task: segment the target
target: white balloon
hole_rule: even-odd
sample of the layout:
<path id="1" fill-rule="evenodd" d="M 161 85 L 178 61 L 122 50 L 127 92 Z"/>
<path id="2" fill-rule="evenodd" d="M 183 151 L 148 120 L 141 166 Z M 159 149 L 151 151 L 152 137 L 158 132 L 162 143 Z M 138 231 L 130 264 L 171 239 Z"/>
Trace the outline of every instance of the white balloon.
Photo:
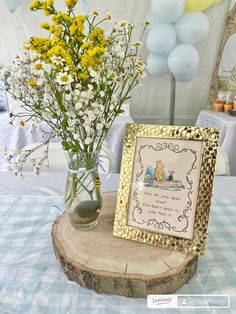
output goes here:
<path id="1" fill-rule="evenodd" d="M 14 12 L 24 0 L 0 0 L 0 4 L 1 2 L 10 12 Z"/>
<path id="2" fill-rule="evenodd" d="M 159 76 L 165 75 L 165 74 L 169 73 L 168 63 L 167 62 L 167 58 L 165 57 L 161 57 L 151 54 L 150 53 L 147 59 L 147 69 L 149 73 L 149 74 Z"/>
<path id="3" fill-rule="evenodd" d="M 150 53 L 161 56 L 165 56 L 168 55 L 175 45 L 176 43 L 176 32 L 174 27 L 170 24 L 157 24 L 150 30 L 148 34 L 146 44 L 147 42 L 147 48 Z"/>
<path id="4" fill-rule="evenodd" d="M 199 64 L 199 56 L 198 52 L 196 48 L 188 44 L 180 44 L 182 45 L 177 45 L 171 52 L 168 57 L 168 66 L 173 75 L 177 77 L 184 77 L 192 74 L 197 68 Z"/>
<path id="5" fill-rule="evenodd" d="M 151 3 L 151 10 L 153 14 L 154 17 L 158 23 L 172 23 L 176 21 L 183 14 L 185 6 L 185 0 L 152 0 Z"/>
<path id="6" fill-rule="evenodd" d="M 191 44 L 195 44 L 207 37 L 208 33 L 209 33 L 210 25 L 209 21 L 207 17 L 204 13 L 200 12 L 191 12 L 186 14 L 185 14 L 176 22 L 175 27 L 177 35 L 180 41 L 184 43 Z"/>

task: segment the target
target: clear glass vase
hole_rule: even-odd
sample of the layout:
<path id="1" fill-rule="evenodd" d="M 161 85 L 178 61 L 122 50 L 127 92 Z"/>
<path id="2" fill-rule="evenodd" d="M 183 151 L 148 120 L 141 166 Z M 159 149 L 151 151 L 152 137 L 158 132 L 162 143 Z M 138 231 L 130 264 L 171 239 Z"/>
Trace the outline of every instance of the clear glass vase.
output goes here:
<path id="1" fill-rule="evenodd" d="M 65 152 L 68 165 L 68 173 L 66 186 L 65 193 L 65 202 L 66 210 L 72 210 L 76 215 L 76 219 L 73 220 L 73 225 L 78 229 L 89 230 L 97 227 L 99 215 L 102 207 L 102 196 L 100 188 L 100 180 L 97 167 L 97 163 L 98 155 L 95 153 L 91 154 L 87 154 L 79 152 Z"/>

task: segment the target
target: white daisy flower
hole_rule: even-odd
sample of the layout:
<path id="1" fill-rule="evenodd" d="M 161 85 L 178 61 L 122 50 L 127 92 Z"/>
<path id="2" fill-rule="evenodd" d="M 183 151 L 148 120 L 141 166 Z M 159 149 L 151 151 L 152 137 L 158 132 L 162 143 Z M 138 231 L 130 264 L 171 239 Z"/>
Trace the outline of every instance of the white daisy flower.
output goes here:
<path id="1" fill-rule="evenodd" d="M 122 28 L 124 28 L 128 25 L 126 21 L 120 21 L 119 26 Z"/>
<path id="2" fill-rule="evenodd" d="M 57 83 L 59 83 L 59 85 L 67 85 L 73 82 L 74 79 L 73 78 L 71 74 L 68 74 L 64 72 L 62 72 L 58 74 L 56 80 Z"/>
<path id="3" fill-rule="evenodd" d="M 50 73 L 52 69 L 52 65 L 50 64 L 44 64 L 44 70 L 46 73 Z"/>
<path id="4" fill-rule="evenodd" d="M 43 68 L 43 63 L 39 60 L 38 60 L 31 65 L 31 69 L 32 73 L 38 75 L 42 75 L 44 73 Z"/>
<path id="5" fill-rule="evenodd" d="M 140 41 L 137 41 L 133 43 L 133 46 L 136 47 L 140 47 L 144 44 Z"/>
<path id="6" fill-rule="evenodd" d="M 63 65 L 63 61 L 64 61 L 60 56 L 56 56 L 54 54 L 51 58 L 52 63 L 58 65 Z"/>
<path id="7" fill-rule="evenodd" d="M 92 15 L 96 17 L 100 15 L 101 14 L 97 11 L 93 11 L 92 14 Z"/>
<path id="8" fill-rule="evenodd" d="M 110 21 L 114 20 L 113 19 L 113 17 L 110 12 L 107 12 L 107 19 Z"/>

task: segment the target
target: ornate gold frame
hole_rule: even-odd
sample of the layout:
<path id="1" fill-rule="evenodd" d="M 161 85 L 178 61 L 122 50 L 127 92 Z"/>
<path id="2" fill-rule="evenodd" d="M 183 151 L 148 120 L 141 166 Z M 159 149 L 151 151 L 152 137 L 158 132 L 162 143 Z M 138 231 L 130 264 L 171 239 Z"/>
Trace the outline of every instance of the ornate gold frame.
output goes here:
<path id="1" fill-rule="evenodd" d="M 215 167 L 219 136 L 219 130 L 211 128 L 202 128 L 182 126 L 163 126 L 136 124 L 128 124 L 126 128 L 123 151 L 121 171 L 118 195 L 117 200 L 116 214 L 114 224 L 113 235 L 119 237 L 144 243 L 160 246 L 169 249 L 173 249 L 182 252 L 197 255 L 204 255 L 207 237 L 207 232 L 212 192 Z M 127 225 L 131 185 L 133 176 L 133 166 L 136 147 L 136 141 L 138 137 L 185 140 L 193 140 L 202 142 L 202 158 L 196 209 L 193 234 L 192 240 L 185 239 L 159 233 L 147 231 L 143 229 L 138 228 Z"/>

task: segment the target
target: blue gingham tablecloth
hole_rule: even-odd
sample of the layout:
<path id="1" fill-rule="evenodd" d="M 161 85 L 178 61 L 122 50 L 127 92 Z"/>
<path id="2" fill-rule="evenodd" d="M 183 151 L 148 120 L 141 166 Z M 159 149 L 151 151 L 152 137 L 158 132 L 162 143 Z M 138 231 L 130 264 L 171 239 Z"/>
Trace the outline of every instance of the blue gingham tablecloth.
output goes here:
<path id="1" fill-rule="evenodd" d="M 39 196 L 0 196 L 0 314 L 25 314 L 29 313 L 58 314 L 121 314 L 171 313 L 236 313 L 236 200 L 214 200 L 211 212 L 207 250 L 205 257 L 200 257 L 197 272 L 189 283 L 180 289 L 177 294 L 194 294 L 231 295 L 231 309 L 162 309 L 148 309 L 146 305 L 146 299 L 138 299 L 109 295 L 99 295 L 92 291 L 83 288 L 67 279 L 62 271 L 54 255 L 51 239 L 51 227 L 53 222 L 62 211 L 63 201 L 61 197 Z"/>

